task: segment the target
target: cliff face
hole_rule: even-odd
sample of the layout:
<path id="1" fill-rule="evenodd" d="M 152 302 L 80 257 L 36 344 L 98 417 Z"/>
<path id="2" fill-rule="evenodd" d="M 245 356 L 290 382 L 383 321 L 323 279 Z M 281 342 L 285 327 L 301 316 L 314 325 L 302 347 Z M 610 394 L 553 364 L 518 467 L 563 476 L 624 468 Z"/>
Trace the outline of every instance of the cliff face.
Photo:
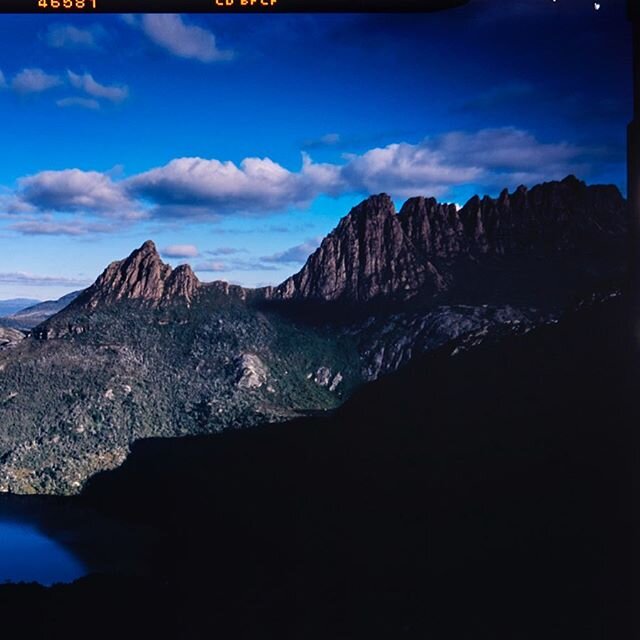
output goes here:
<path id="1" fill-rule="evenodd" d="M 272 298 L 279 299 L 300 298 L 304 299 L 364 301 L 383 296 L 407 298 L 422 290 L 429 290 L 436 294 L 447 286 L 445 280 L 430 260 L 424 260 L 406 233 L 389 195 L 383 194 L 371 197 L 353 209 L 325 239 L 318 250 L 311 256 L 302 271 L 286 281 L 273 291 Z"/>
<path id="2" fill-rule="evenodd" d="M 469 245 L 462 222 L 457 212 L 456 206 L 451 204 L 440 204 L 433 198 L 416 197 L 409 200 L 404 204 L 399 214 L 399 220 L 406 237 L 412 242 L 416 249 L 420 251 L 427 257 L 445 259 L 454 257 L 468 250 Z"/>
<path id="3" fill-rule="evenodd" d="M 94 308 L 100 304 L 109 304 L 124 299 L 133 299 L 143 301 L 155 306 L 162 302 L 178 299 L 190 303 L 201 285 L 190 266 L 182 265 L 173 270 L 170 265 L 163 263 L 153 242 L 147 241 L 127 258 L 110 264 L 91 287 L 82 294 L 72 305 Z"/>
<path id="4" fill-rule="evenodd" d="M 514 257 L 522 255 L 556 256 L 570 252 L 592 253 L 606 251 L 608 246 L 621 240 L 626 229 L 625 201 L 616 187 L 609 185 L 589 186 L 570 175 L 562 181 L 541 184 L 529 190 L 523 185 L 510 194 L 506 188 L 497 199 L 474 196 L 459 211 L 455 205 L 438 203 L 435 199 L 419 197 L 408 200 L 397 215 L 391 198 L 384 194 L 370 198 L 352 210 L 309 259 L 301 271 L 268 293 L 274 299 L 364 302 L 383 297 L 403 300 L 444 291 L 453 283 L 453 265 L 466 261 L 480 261 L 486 257 Z"/>

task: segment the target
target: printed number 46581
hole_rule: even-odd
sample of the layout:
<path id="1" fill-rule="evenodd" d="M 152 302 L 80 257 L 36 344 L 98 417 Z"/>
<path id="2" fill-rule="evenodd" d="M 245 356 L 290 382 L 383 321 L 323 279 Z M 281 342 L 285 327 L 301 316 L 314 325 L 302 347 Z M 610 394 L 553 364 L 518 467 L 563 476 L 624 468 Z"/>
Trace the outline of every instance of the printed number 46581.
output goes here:
<path id="1" fill-rule="evenodd" d="M 38 0 L 38 6 L 43 9 L 82 9 L 89 8 L 96 9 L 97 4 L 97 0 Z"/>

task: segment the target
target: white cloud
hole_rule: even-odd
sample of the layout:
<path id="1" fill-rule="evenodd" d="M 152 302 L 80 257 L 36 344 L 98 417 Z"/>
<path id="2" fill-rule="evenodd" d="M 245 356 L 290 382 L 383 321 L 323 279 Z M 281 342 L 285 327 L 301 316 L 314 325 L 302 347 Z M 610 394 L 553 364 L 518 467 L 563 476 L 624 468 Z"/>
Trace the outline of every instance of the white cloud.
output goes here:
<path id="1" fill-rule="evenodd" d="M 18 183 L 18 196 L 21 201 L 43 211 L 72 212 L 91 212 L 122 219 L 138 219 L 145 216 L 138 205 L 130 200 L 110 177 L 99 172 L 71 169 L 60 171 L 46 171 L 20 179 Z"/>
<path id="2" fill-rule="evenodd" d="M 37 211 L 36 207 L 22 200 L 15 192 L 8 189 L 0 189 L 0 216 L 5 217 L 14 217 L 18 215 L 29 214 Z"/>
<path id="3" fill-rule="evenodd" d="M 237 164 L 216 159 L 178 158 L 163 166 L 123 179 L 117 174 L 82 170 L 46 171 L 20 179 L 16 189 L 0 192 L 0 212 L 10 215 L 25 214 L 69 213 L 130 222 L 151 217 L 165 221 L 199 220 L 216 221 L 228 215 L 264 215 L 308 207 L 318 196 L 367 195 L 384 191 L 397 198 L 421 195 L 446 197 L 456 185 L 468 185 L 488 193 L 506 187 L 511 189 L 521 184 L 532 185 L 544 180 L 560 179 L 569 174 L 588 175 L 590 158 L 597 159 L 597 151 L 563 142 L 545 144 L 526 131 L 508 127 L 470 132 L 453 132 L 426 139 L 417 144 L 399 143 L 372 149 L 362 154 L 345 156 L 340 164 L 317 164 L 305 153 L 300 169 L 293 171 L 268 158 L 247 158 Z M 316 247 L 304 244 L 263 259 L 270 264 L 302 261 Z M 15 230 L 26 231 L 36 228 L 24 226 Z M 42 229 L 53 232 L 57 229 L 51 225 Z M 242 269 L 238 261 L 232 268 Z"/>
<path id="4" fill-rule="evenodd" d="M 341 136 L 336 133 L 330 133 L 325 135 L 320 138 L 320 142 L 326 145 L 333 145 L 338 144 L 341 140 Z"/>
<path id="5" fill-rule="evenodd" d="M 387 192 L 396 196 L 408 196 L 424 192 L 437 196 L 442 195 L 452 185 L 475 181 L 482 176 L 482 168 L 477 166 L 460 166 L 452 163 L 438 151 L 431 148 L 428 144 L 416 145 L 401 143 L 371 150 L 360 156 L 352 155 L 346 157 L 348 161 L 343 170 L 343 175 L 351 189 L 368 193 Z"/>
<path id="6" fill-rule="evenodd" d="M 88 94 L 96 98 L 103 98 L 115 103 L 124 101 L 128 96 L 128 87 L 124 86 L 114 85 L 109 86 L 98 83 L 91 74 L 87 73 L 82 75 L 76 74 L 71 71 L 67 71 L 69 80 L 72 86 L 76 88 L 84 91 Z"/>
<path id="7" fill-rule="evenodd" d="M 48 30 L 46 36 L 46 42 L 51 46 L 55 48 L 96 48 L 98 36 L 100 32 L 98 28 L 88 29 L 81 29 L 69 24 L 63 25 L 51 25 Z"/>
<path id="8" fill-rule="evenodd" d="M 100 109 L 100 105 L 98 101 L 94 99 L 77 97 L 70 97 L 62 99 L 56 101 L 57 106 L 62 107 L 69 107 L 76 106 L 88 109 L 95 110 Z"/>
<path id="9" fill-rule="evenodd" d="M 394 196 L 405 197 L 422 194 L 444 196 L 453 186 L 468 183 L 482 184 L 488 187 L 518 186 L 514 183 L 531 183 L 546 179 L 561 178 L 572 172 L 584 172 L 588 166 L 578 161 L 588 150 L 564 142 L 548 144 L 539 142 L 531 133 L 511 127 L 504 127 L 473 132 L 453 132 L 425 140 L 418 144 L 399 143 L 371 150 L 360 156 L 349 155 L 342 175 L 351 188 L 370 193 L 385 191 Z"/>
<path id="10" fill-rule="evenodd" d="M 485 129 L 473 134 L 461 132 L 447 133 L 436 140 L 434 146 L 437 151 L 450 162 L 459 165 L 463 163 L 472 166 L 479 166 L 486 170 L 494 169 L 507 171 L 537 169 L 571 161 L 583 151 L 576 146 L 565 142 L 557 143 L 540 143 L 531 133 L 512 127 Z"/>
<path id="11" fill-rule="evenodd" d="M 0 89 L 2 88 L 6 88 L 7 86 L 6 80 L 4 75 L 2 71 L 0 69 Z"/>
<path id="12" fill-rule="evenodd" d="M 446 196 L 456 185 L 473 184 L 488 189 L 516 186 L 521 183 L 532 184 L 547 179 L 560 179 L 571 173 L 584 174 L 590 169 L 586 159 L 592 150 L 564 142 L 544 143 L 528 132 L 511 126 L 470 132 L 453 132 L 428 138 L 416 144 L 398 143 L 370 150 L 362 154 L 345 155 L 341 164 L 316 163 L 305 153 L 301 169 L 292 171 L 268 158 L 247 158 L 238 165 L 214 159 L 180 158 L 125 181 L 125 187 L 134 198 L 142 198 L 154 205 L 152 215 L 169 218 L 201 218 L 210 219 L 229 214 L 261 214 L 308 206 L 318 195 L 367 194 L 385 192 L 397 198 L 419 195 Z"/>
<path id="13" fill-rule="evenodd" d="M 126 186 L 132 194 L 152 201 L 161 206 L 168 206 L 173 214 L 179 216 L 180 207 L 186 207 L 185 217 L 193 217 L 193 207 L 203 207 L 203 213 L 210 215 L 230 213 L 260 213 L 309 204 L 320 193 L 337 193 L 340 169 L 332 165 L 318 165 L 305 158 L 301 172 L 292 172 L 268 158 L 247 158 L 238 166 L 232 162 L 224 162 L 199 158 L 179 158 L 166 165 L 136 176 L 127 181 Z M 161 208 L 156 214 L 163 213 Z"/>
<path id="14" fill-rule="evenodd" d="M 204 272 L 221 273 L 243 271 L 277 271 L 279 268 L 271 264 L 265 264 L 259 261 L 247 260 L 239 260 L 235 259 L 230 261 L 222 261 L 212 260 L 204 261 L 195 265 L 194 270 L 198 272 Z"/>
<path id="15" fill-rule="evenodd" d="M 218 61 L 225 61 L 233 58 L 233 51 L 219 49 L 214 34 L 207 30 L 197 26 L 186 24 L 180 15 L 174 14 L 145 14 L 142 19 L 142 28 L 146 35 L 154 42 L 179 57 L 193 59 L 208 63 Z"/>
<path id="16" fill-rule="evenodd" d="M 324 135 L 317 139 L 310 139 L 304 142 L 303 147 L 309 150 L 330 147 L 335 146 L 341 143 L 342 141 L 340 134 L 336 133 L 329 133 Z"/>
<path id="17" fill-rule="evenodd" d="M 60 85 L 62 81 L 59 76 L 47 74 L 43 70 L 36 68 L 27 68 L 18 73 L 13 79 L 12 83 L 12 87 L 16 92 L 24 94 L 33 93 L 37 93 L 45 91 Z"/>
<path id="18" fill-rule="evenodd" d="M 198 257 L 200 254 L 198 249 L 195 245 L 189 244 L 178 244 L 172 245 L 166 247 L 161 250 L 162 255 L 169 258 L 180 259 Z"/>

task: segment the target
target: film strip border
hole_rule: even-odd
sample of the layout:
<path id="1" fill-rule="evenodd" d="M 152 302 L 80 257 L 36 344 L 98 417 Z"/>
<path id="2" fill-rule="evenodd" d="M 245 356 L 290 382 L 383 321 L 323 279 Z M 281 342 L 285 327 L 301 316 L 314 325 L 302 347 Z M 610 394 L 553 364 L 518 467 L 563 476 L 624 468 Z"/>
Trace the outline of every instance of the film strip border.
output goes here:
<path id="1" fill-rule="evenodd" d="M 0 0 L 0 13 L 50 13 L 55 14 L 76 13 L 420 13 L 441 10 L 466 4 L 469 0 Z"/>

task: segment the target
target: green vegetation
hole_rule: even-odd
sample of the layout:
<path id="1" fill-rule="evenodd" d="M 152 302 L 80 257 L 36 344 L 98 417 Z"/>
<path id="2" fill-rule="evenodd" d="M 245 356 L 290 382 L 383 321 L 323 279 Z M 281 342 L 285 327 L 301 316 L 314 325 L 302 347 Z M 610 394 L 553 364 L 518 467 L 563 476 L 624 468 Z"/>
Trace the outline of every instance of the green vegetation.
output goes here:
<path id="1" fill-rule="evenodd" d="M 360 382 L 360 360 L 352 339 L 257 308 L 241 297 L 205 288 L 191 307 L 181 302 L 154 308 L 130 300 L 88 311 L 59 314 L 44 327 L 54 339 L 30 338 L 0 355 L 0 490 L 24 493 L 76 493 L 91 474 L 120 465 L 128 453 L 130 443 L 138 438 L 209 433 L 292 417 L 309 411 L 332 409 Z M 254 388 L 239 388 L 241 357 L 246 354 L 256 355 L 267 370 L 266 382 Z M 343 378 L 333 391 L 315 382 L 315 372 L 324 366 Z"/>

